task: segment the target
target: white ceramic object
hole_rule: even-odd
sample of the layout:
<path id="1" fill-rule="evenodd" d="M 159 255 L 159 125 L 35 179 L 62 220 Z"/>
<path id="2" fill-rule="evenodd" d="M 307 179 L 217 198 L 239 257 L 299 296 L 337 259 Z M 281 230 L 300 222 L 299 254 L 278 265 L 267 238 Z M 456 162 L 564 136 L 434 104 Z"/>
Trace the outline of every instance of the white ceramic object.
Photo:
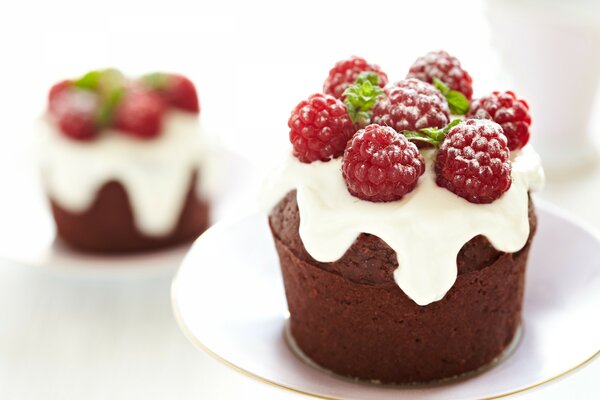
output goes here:
<path id="1" fill-rule="evenodd" d="M 594 358 L 600 350 L 600 320 L 596 317 L 600 302 L 600 238 L 548 206 L 538 206 L 539 225 L 528 267 L 522 339 L 513 354 L 490 370 L 471 378 L 439 386 L 419 387 L 380 386 L 355 382 L 330 375 L 301 361 L 290 349 L 284 337 L 285 326 L 288 315 L 276 252 L 264 215 L 252 215 L 239 220 L 217 224 L 198 239 L 185 259 L 174 281 L 172 293 L 175 313 L 182 329 L 191 341 L 221 362 L 255 379 L 290 391 L 327 399 L 459 399 L 484 398 L 525 391 L 564 375 Z"/>
<path id="2" fill-rule="evenodd" d="M 597 151 L 592 145 L 589 129 L 590 115 L 600 80 L 600 2 L 589 0 L 562 1 L 554 0 L 486 0 L 486 13 L 490 23 L 492 40 L 500 55 L 504 65 L 514 82 L 514 88 L 518 95 L 526 99 L 531 107 L 532 119 L 532 140 L 543 159 L 545 167 L 552 173 L 581 167 L 598 157 Z"/>

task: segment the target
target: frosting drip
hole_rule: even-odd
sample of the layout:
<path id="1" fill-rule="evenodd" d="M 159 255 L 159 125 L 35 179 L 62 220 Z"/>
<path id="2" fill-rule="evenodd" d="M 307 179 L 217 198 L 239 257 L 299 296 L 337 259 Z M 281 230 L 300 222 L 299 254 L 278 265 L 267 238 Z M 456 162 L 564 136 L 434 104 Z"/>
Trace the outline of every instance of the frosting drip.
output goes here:
<path id="1" fill-rule="evenodd" d="M 473 204 L 436 184 L 433 164 L 434 150 L 421 151 L 426 162 L 426 171 L 420 178 L 416 189 L 397 202 L 373 203 L 353 197 L 347 190 L 341 171 L 341 158 L 325 162 L 302 163 L 290 155 L 268 183 L 267 195 L 271 206 L 292 189 L 297 189 L 297 201 L 300 214 L 300 236 L 308 253 L 319 262 L 332 262 L 341 258 L 360 233 L 372 234 L 386 242 L 397 254 L 399 267 L 394 271 L 394 278 L 399 287 L 418 304 L 423 306 L 442 299 L 455 282 L 457 274 L 456 257 L 463 245 L 477 235 L 485 235 L 495 248 L 504 252 L 516 252 L 525 245 L 529 235 L 528 206 L 528 192 L 541 189 L 545 181 L 540 158 L 530 145 L 513 155 L 511 188 L 499 199 L 489 204 Z"/>
<path id="2" fill-rule="evenodd" d="M 100 188 L 110 181 L 116 181 L 123 185 L 128 195 L 136 225 L 141 232 L 150 236 L 161 236 L 170 233 L 178 221 L 194 171 L 198 174 L 197 190 L 199 196 L 206 197 L 211 190 L 209 158 L 211 158 L 210 147 L 200 127 L 197 115 L 179 111 L 169 111 L 163 121 L 163 133 L 154 139 L 146 141 L 130 137 L 121 133 L 108 130 L 96 140 L 89 142 L 78 142 L 63 136 L 48 117 L 41 118 L 36 126 L 35 148 L 42 174 L 42 181 L 49 196 L 65 208 L 73 212 L 84 212 L 93 203 Z"/>

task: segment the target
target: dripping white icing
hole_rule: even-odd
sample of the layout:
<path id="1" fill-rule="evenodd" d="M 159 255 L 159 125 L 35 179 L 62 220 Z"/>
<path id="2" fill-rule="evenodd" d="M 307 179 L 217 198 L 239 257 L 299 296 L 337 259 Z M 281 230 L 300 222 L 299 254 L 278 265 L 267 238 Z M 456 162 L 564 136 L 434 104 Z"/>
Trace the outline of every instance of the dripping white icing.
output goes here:
<path id="1" fill-rule="evenodd" d="M 463 245 L 477 235 L 485 235 L 498 251 L 516 252 L 525 245 L 529 234 L 528 209 L 528 191 L 538 190 L 543 186 L 544 176 L 539 157 L 530 145 L 513 156 L 511 188 L 499 199 L 490 204 L 473 204 L 434 183 L 433 150 L 422 151 L 427 167 L 416 188 L 401 200 L 387 203 L 375 203 L 361 200 L 349 194 L 341 173 L 341 158 L 326 162 L 301 163 L 290 154 L 268 185 L 267 195 L 272 206 L 291 190 L 297 189 L 297 200 L 300 213 L 300 236 L 306 249 L 312 257 L 321 262 L 332 262 L 341 258 L 361 232 L 373 234 L 385 241 L 397 254 L 399 266 L 394 272 L 394 278 L 399 287 L 420 306 L 441 300 L 455 282 L 457 274 L 456 257 Z"/>
<path id="2" fill-rule="evenodd" d="M 93 202 L 99 189 L 109 181 L 117 181 L 123 185 L 128 195 L 137 228 L 143 233 L 152 236 L 160 236 L 168 234 L 174 229 L 182 210 L 194 170 L 198 170 L 198 196 L 207 197 L 211 189 L 210 142 L 201 130 L 197 115 L 180 111 L 168 111 L 163 120 L 163 132 L 156 138 L 149 140 L 141 140 L 113 131 L 106 131 L 96 140 L 89 142 L 79 142 L 68 138 L 59 132 L 55 124 L 46 116 L 38 121 L 35 134 L 35 148 L 42 174 L 42 180 L 48 194 L 63 207 L 73 212 L 84 212 Z"/>

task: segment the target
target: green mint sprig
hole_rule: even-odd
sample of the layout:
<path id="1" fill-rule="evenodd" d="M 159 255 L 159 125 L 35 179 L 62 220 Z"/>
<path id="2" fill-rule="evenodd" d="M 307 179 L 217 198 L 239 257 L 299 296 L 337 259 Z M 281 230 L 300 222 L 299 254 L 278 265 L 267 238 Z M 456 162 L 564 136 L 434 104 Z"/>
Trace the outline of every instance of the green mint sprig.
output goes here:
<path id="1" fill-rule="evenodd" d="M 101 103 L 96 117 L 96 121 L 99 126 L 103 127 L 108 126 L 111 122 L 113 118 L 114 112 L 116 108 L 124 94 L 125 91 L 123 87 L 119 87 L 114 89 L 109 95 L 105 97 Z"/>
<path id="2" fill-rule="evenodd" d="M 440 146 L 448 132 L 455 126 L 462 122 L 460 119 L 455 119 L 443 128 L 427 128 L 421 129 L 417 131 L 402 131 L 401 133 L 410 141 L 418 141 L 425 142 L 431 144 L 436 147 Z"/>
<path id="3" fill-rule="evenodd" d="M 371 110 L 379 96 L 383 95 L 384 92 L 379 85 L 379 76 L 373 72 L 363 72 L 358 77 L 355 83 L 347 88 L 343 93 L 346 108 L 352 122 L 357 124 L 362 127 L 369 124 L 371 117 Z"/>
<path id="4" fill-rule="evenodd" d="M 81 89 L 94 90 L 98 87 L 98 84 L 103 71 L 99 70 L 95 70 L 87 73 L 80 78 L 74 81 L 74 86 Z"/>
<path id="5" fill-rule="evenodd" d="M 166 88 L 168 84 L 168 75 L 164 73 L 160 72 L 155 72 L 142 76 L 141 80 L 144 85 L 149 88 L 155 90 L 162 90 Z"/>
<path id="6" fill-rule="evenodd" d="M 119 70 L 112 68 L 108 68 L 106 69 L 90 71 L 74 82 L 74 86 L 78 88 L 99 92 L 100 95 L 108 95 L 113 92 L 116 88 L 124 86 L 125 82 L 125 77 Z"/>
<path id="7" fill-rule="evenodd" d="M 96 117 L 96 122 L 98 126 L 103 127 L 108 126 L 112 120 L 116 108 L 125 93 L 126 79 L 122 73 L 118 70 L 113 68 L 94 70 L 87 73 L 73 83 L 74 87 L 79 89 L 93 91 L 98 95 L 100 102 Z"/>
<path id="8" fill-rule="evenodd" d="M 448 103 L 450 110 L 453 115 L 465 115 L 469 111 L 470 105 L 468 100 L 462 93 L 458 91 L 452 90 L 443 82 L 437 78 L 433 78 L 433 84 L 442 94 L 446 99 Z"/>

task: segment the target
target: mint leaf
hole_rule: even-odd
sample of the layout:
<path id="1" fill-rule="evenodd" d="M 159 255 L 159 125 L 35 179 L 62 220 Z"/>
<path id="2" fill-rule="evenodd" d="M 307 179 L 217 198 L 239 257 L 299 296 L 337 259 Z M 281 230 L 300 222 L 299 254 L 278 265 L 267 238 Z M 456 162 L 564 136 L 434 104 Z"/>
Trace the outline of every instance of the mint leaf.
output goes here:
<path id="1" fill-rule="evenodd" d="M 109 68 L 102 71 L 98 81 L 98 85 L 97 89 L 102 97 L 109 98 L 117 89 L 124 87 L 126 83 L 126 79 L 122 73 L 122 72 L 114 68 Z"/>
<path id="2" fill-rule="evenodd" d="M 109 125 L 112 120 L 115 109 L 125 92 L 126 80 L 124 76 L 119 70 L 112 68 L 90 71 L 74 82 L 74 86 L 86 90 L 91 90 L 98 94 L 100 101 L 100 105 L 96 115 L 96 121 L 99 127 L 104 127 Z"/>
<path id="3" fill-rule="evenodd" d="M 102 71 L 98 70 L 94 70 L 87 73 L 83 76 L 74 82 L 74 86 L 80 88 L 84 89 L 93 90 L 97 88 L 99 82 L 102 75 Z"/>
<path id="4" fill-rule="evenodd" d="M 363 84 L 364 83 L 368 81 L 369 82 L 374 86 L 378 86 L 379 84 L 379 77 L 377 73 L 366 71 L 368 72 L 362 72 L 359 74 L 355 83 Z"/>
<path id="5" fill-rule="evenodd" d="M 420 141 L 432 144 L 436 147 L 439 147 L 445 138 L 447 133 L 455 126 L 462 122 L 460 119 L 455 119 L 443 128 L 442 129 L 430 127 L 431 128 L 424 128 L 417 131 L 402 131 L 401 133 L 410 141 Z"/>
<path id="6" fill-rule="evenodd" d="M 443 82 L 439 79 L 435 77 L 434 77 L 432 82 L 433 86 L 437 89 L 444 95 L 449 91 L 450 91 L 449 87 Z"/>
<path id="7" fill-rule="evenodd" d="M 101 97 L 108 97 L 114 90 L 125 85 L 125 78 L 119 70 L 112 68 L 107 69 L 90 71 L 74 82 L 74 86 L 83 89 L 95 91 L 99 93 Z"/>
<path id="8" fill-rule="evenodd" d="M 424 128 L 420 130 L 420 131 L 424 133 L 434 140 L 438 141 L 442 141 L 445 136 L 445 132 L 444 131 L 437 128 Z"/>
<path id="9" fill-rule="evenodd" d="M 449 106 L 451 114 L 456 115 L 465 115 L 469 110 L 470 106 L 469 102 L 465 96 L 461 92 L 450 90 L 445 96 Z"/>
<path id="10" fill-rule="evenodd" d="M 145 75 L 141 78 L 142 83 L 147 87 L 151 89 L 158 90 L 165 89 L 168 83 L 168 75 L 160 72 L 156 72 Z"/>
<path id="11" fill-rule="evenodd" d="M 442 94 L 446 99 L 448 103 L 451 114 L 456 115 L 465 115 L 469 111 L 470 105 L 468 100 L 462 93 L 458 91 L 452 90 L 443 82 L 437 78 L 433 77 L 433 84 Z"/>
<path id="12" fill-rule="evenodd" d="M 463 121 L 459 119 L 455 119 L 452 121 L 442 129 L 444 136 L 450 131 L 450 129 L 459 124 Z"/>
<path id="13" fill-rule="evenodd" d="M 404 131 L 403 134 L 409 141 L 420 141 L 424 142 L 429 143 L 437 147 L 438 147 L 440 142 L 437 140 L 433 138 L 428 135 L 419 133 L 418 131 Z"/>
<path id="14" fill-rule="evenodd" d="M 363 72 L 358 77 L 355 83 L 347 88 L 343 93 L 344 99 L 348 114 L 353 123 L 357 123 L 361 126 L 365 126 L 370 122 L 371 114 L 371 110 L 379 96 L 383 95 L 384 91 L 378 85 L 379 78 L 377 74 L 372 72 Z"/>
<path id="15" fill-rule="evenodd" d="M 117 87 L 109 94 L 106 97 L 100 106 L 96 119 L 99 126 L 103 127 L 108 125 L 112 120 L 116 107 L 120 101 L 123 96 L 125 91 L 123 87 Z"/>

